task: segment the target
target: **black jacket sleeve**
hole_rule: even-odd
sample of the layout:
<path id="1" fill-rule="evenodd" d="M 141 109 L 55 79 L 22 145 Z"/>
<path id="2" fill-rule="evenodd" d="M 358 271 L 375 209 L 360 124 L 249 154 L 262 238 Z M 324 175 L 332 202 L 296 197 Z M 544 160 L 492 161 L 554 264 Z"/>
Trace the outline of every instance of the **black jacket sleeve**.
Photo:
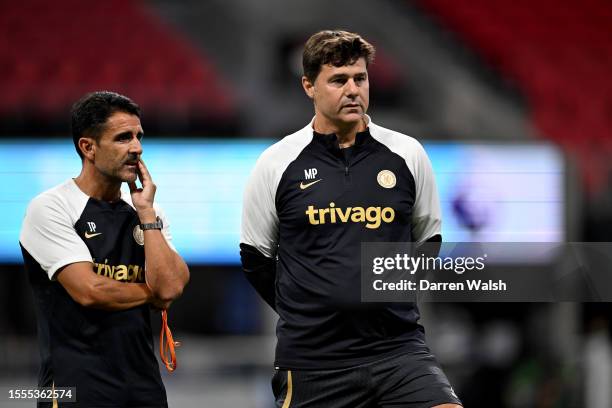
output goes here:
<path id="1" fill-rule="evenodd" d="M 416 252 L 424 255 L 427 257 L 435 258 L 438 257 L 442 242 L 442 238 L 440 234 L 436 234 L 420 244 L 420 245 L 416 247 Z"/>
<path id="2" fill-rule="evenodd" d="M 275 291 L 276 269 L 276 259 L 267 257 L 254 247 L 246 244 L 240 243 L 240 253 L 243 272 L 250 283 L 264 300 L 275 310 Z"/>

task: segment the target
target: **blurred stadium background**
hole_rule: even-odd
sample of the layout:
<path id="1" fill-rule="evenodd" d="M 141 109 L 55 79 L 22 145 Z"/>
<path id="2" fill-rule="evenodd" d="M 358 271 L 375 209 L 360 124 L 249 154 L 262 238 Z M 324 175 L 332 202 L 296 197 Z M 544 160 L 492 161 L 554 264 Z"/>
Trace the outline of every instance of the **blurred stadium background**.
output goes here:
<path id="1" fill-rule="evenodd" d="M 443 193 L 446 235 L 462 240 L 497 240 L 612 241 L 612 3 L 608 0 L 437 0 L 283 1 L 279 0 L 135 1 L 0 1 L 0 179 L 0 207 L 7 218 L 0 232 L 0 385 L 32 385 L 36 382 L 38 354 L 31 294 L 18 255 L 18 230 L 27 202 L 41 190 L 79 172 L 78 157 L 70 151 L 69 106 L 86 91 L 109 89 L 128 95 L 144 108 L 145 157 L 159 185 L 160 202 L 177 213 L 179 249 L 187 253 L 193 278 L 184 295 L 170 310 L 171 325 L 183 346 L 178 350 L 179 370 L 165 377 L 171 407 L 270 407 L 275 315 L 262 304 L 242 277 L 236 255 L 241 187 L 259 150 L 300 127 L 310 119 L 313 111 L 299 84 L 301 46 L 311 33 L 329 27 L 358 32 L 378 47 L 377 59 L 371 69 L 371 110 L 375 122 L 426 141 Z M 437 354 L 466 407 L 612 407 L 612 347 L 610 341 L 610 305 L 606 303 L 436 303 L 421 307 L 430 345 Z M 515 177 L 509 185 L 495 174 Z M 530 267 L 517 259 L 517 267 Z M 481 193 L 470 196 L 477 185 Z"/>

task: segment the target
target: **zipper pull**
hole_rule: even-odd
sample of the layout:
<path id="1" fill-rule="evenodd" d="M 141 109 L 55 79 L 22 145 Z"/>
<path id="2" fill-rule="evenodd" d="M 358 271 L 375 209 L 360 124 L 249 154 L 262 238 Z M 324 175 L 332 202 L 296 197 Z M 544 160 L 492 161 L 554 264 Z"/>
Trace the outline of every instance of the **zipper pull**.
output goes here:
<path id="1" fill-rule="evenodd" d="M 349 174 L 349 167 L 347 166 L 345 166 L 345 176 L 348 176 Z"/>

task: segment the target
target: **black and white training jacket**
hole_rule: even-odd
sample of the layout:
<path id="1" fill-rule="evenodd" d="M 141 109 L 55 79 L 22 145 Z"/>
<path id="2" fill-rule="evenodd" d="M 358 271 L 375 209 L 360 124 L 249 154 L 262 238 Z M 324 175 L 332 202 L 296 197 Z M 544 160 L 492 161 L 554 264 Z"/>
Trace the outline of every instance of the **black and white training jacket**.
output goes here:
<path id="1" fill-rule="evenodd" d="M 355 365 L 405 351 L 415 351 L 425 347 L 423 329 L 418 323 L 419 313 L 415 303 L 379 303 L 361 304 L 360 299 L 360 251 L 362 242 L 423 242 L 427 240 L 439 240 L 441 232 L 440 205 L 431 164 L 421 144 L 413 138 L 374 124 L 368 116 L 368 129 L 357 134 L 354 146 L 340 150 L 336 136 L 315 133 L 311 123 L 268 148 L 259 158 L 245 189 L 241 237 L 241 258 L 247 277 L 266 301 L 278 312 L 276 366 L 291 369 L 337 368 Z"/>

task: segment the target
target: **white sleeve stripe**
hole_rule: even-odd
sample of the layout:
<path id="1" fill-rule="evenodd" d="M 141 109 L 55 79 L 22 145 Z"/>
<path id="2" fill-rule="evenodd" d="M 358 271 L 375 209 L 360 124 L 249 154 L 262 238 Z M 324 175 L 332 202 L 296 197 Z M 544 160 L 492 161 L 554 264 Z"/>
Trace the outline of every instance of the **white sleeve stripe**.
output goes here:
<path id="1" fill-rule="evenodd" d="M 415 198 L 412 221 L 412 231 L 413 241 L 422 242 L 431 237 L 441 233 L 441 214 L 439 198 L 431 163 L 422 145 L 415 138 L 381 127 L 370 122 L 370 129 L 373 137 L 392 151 L 404 159 L 409 170 L 413 176 L 415 183 Z"/>
<path id="2" fill-rule="evenodd" d="M 243 198 L 243 204 L 241 234 L 241 242 L 252 246 L 256 248 L 267 257 L 275 257 L 278 240 L 278 218 L 276 206 L 276 194 L 281 179 L 285 171 L 311 141 L 313 136 L 312 126 L 309 124 L 299 131 L 282 139 L 264 151 L 257 161 L 246 185 Z"/>
<path id="3" fill-rule="evenodd" d="M 74 180 L 70 179 L 60 185 L 45 192 L 34 198 L 27 208 L 19 239 L 22 246 L 47 274 L 50 280 L 58 268 L 74 261 L 92 261 L 91 255 L 86 245 L 76 232 L 74 228 L 75 221 L 79 218 L 89 199 L 78 187 Z"/>

